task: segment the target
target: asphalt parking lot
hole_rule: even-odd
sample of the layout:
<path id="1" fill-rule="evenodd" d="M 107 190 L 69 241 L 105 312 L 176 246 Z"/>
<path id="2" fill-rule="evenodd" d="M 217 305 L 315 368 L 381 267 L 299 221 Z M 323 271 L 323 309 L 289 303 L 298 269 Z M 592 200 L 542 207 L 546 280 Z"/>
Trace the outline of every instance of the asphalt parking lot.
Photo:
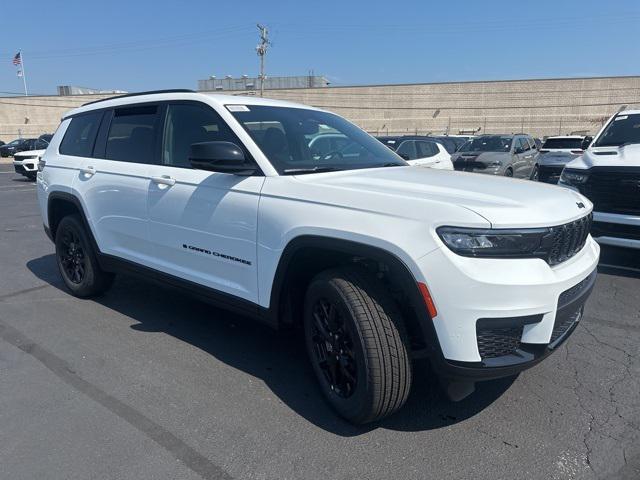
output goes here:
<path id="1" fill-rule="evenodd" d="M 79 300 L 67 294 L 57 271 L 51 243 L 44 234 L 36 201 L 35 184 L 13 174 L 11 165 L 0 166 L 0 477 L 10 479 L 164 478 L 179 479 L 349 479 L 491 479 L 640 478 L 640 254 L 604 249 L 598 279 L 584 318 L 570 340 L 548 360 L 514 379 L 481 384 L 474 395 L 459 403 L 448 402 L 433 381 L 425 364 L 416 364 L 414 389 L 404 410 L 380 423 L 357 428 L 338 419 L 321 399 L 300 341 L 294 333 L 278 333 L 175 292 L 134 278 L 119 277 L 111 291 L 97 300 Z"/>

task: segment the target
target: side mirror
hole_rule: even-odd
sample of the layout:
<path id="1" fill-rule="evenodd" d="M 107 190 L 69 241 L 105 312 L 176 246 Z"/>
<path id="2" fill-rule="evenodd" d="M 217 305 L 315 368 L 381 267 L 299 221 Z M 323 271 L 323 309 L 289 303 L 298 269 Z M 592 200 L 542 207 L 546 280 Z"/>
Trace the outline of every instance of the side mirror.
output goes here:
<path id="1" fill-rule="evenodd" d="M 223 173 L 228 173 L 240 175 L 250 175 L 256 172 L 255 167 L 247 163 L 243 150 L 238 146 L 232 142 L 220 141 L 195 143 L 190 146 L 189 160 L 193 168 Z"/>
<path id="2" fill-rule="evenodd" d="M 593 140 L 593 137 L 591 136 L 587 136 L 582 140 L 581 144 L 581 147 L 579 147 L 583 150 L 586 150 L 590 145 Z"/>

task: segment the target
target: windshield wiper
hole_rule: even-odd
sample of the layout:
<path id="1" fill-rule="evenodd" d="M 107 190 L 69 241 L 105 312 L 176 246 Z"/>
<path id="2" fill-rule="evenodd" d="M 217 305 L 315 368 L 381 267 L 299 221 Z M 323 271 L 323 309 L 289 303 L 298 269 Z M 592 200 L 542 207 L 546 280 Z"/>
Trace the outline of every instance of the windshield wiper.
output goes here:
<path id="1" fill-rule="evenodd" d="M 287 169 L 283 170 L 283 173 L 288 175 L 293 174 L 303 174 L 316 173 L 336 171 L 340 171 L 341 169 L 336 167 L 324 166 L 314 166 L 316 167 L 300 168 L 295 168 Z"/>

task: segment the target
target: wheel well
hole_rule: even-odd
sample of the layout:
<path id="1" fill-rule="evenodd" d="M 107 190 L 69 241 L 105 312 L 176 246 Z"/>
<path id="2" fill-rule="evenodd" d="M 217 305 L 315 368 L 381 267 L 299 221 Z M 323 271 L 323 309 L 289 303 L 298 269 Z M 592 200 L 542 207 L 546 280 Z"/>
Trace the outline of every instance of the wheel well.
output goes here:
<path id="1" fill-rule="evenodd" d="M 73 214 L 81 214 L 79 207 L 72 201 L 64 198 L 54 198 L 50 200 L 48 207 L 48 213 L 49 227 L 53 240 L 55 237 L 57 227 L 62 219 L 66 216 Z"/>
<path id="2" fill-rule="evenodd" d="M 353 248 L 345 248 L 317 245 L 308 245 L 295 249 L 294 253 L 284 254 L 286 265 L 278 268 L 271 298 L 271 308 L 276 324 L 282 327 L 296 327 L 302 324 L 304 295 L 312 279 L 320 272 L 343 265 L 356 265 L 368 271 L 385 285 L 385 289 L 396 303 L 401 313 L 410 339 L 412 351 L 420 351 L 426 348 L 424 335 L 419 322 L 420 314 L 426 310 L 418 291 L 416 281 L 405 265 L 393 255 L 378 249 L 364 245 L 357 246 L 354 254 Z"/>

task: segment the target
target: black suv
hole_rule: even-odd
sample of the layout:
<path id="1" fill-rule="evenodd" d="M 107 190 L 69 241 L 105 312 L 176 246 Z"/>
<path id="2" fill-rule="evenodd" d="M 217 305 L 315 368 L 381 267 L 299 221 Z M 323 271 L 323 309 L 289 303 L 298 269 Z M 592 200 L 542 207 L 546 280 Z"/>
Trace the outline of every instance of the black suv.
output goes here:
<path id="1" fill-rule="evenodd" d="M 0 147 L 0 157 L 8 157 L 12 156 L 16 153 L 24 151 L 38 150 L 42 149 L 46 149 L 48 145 L 48 141 L 41 139 L 35 139 L 17 139 L 7 144 Z"/>

